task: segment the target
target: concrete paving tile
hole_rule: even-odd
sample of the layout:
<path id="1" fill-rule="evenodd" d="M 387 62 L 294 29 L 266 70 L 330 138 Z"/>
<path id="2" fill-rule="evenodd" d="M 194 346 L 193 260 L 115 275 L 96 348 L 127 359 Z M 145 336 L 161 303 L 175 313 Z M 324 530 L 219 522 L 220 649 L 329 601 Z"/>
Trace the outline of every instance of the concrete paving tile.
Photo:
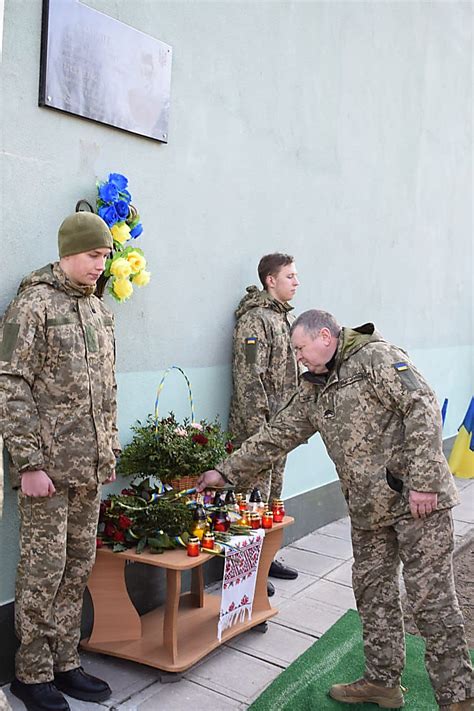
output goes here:
<path id="1" fill-rule="evenodd" d="M 453 508 L 453 518 L 456 520 L 474 524 L 474 496 L 467 497 L 462 497 L 461 504 Z"/>
<path id="2" fill-rule="evenodd" d="M 305 634 L 270 621 L 268 625 L 268 630 L 265 634 L 253 629 L 231 640 L 225 645 L 251 655 L 286 668 L 315 642 L 314 638 Z"/>
<path id="3" fill-rule="evenodd" d="M 356 609 L 355 598 L 351 587 L 325 579 L 318 580 L 294 597 L 296 599 L 304 599 L 317 600 L 345 611 L 349 609 Z"/>
<path id="4" fill-rule="evenodd" d="M 276 593 L 270 600 L 273 607 L 278 607 L 278 601 L 282 598 L 290 598 L 314 582 L 314 576 L 301 572 L 299 572 L 298 578 L 291 580 L 286 580 L 274 578 L 270 578 L 275 588 Z"/>
<path id="5" fill-rule="evenodd" d="M 318 638 L 332 626 L 343 615 L 345 611 L 316 600 L 303 599 L 291 600 L 285 601 L 280 609 L 278 617 L 273 618 L 274 623 L 290 628 Z"/>
<path id="6" fill-rule="evenodd" d="M 132 695 L 138 693 L 158 680 L 160 674 L 159 670 L 130 661 L 100 654 L 94 654 L 81 652 L 81 662 L 86 672 L 103 679 L 108 682 L 112 690 L 112 697 L 104 703 L 107 707 L 115 706 Z"/>
<path id="7" fill-rule="evenodd" d="M 335 558 L 307 551 L 302 550 L 292 547 L 285 548 L 285 562 L 297 570 L 317 577 L 321 577 L 342 563 L 340 559 Z M 279 578 L 275 580 L 279 583 Z M 271 582 L 274 582 L 273 577 Z"/>
<path id="8" fill-rule="evenodd" d="M 192 669 L 185 673 L 185 678 L 203 686 L 242 702 L 249 702 L 260 694 L 281 672 L 282 668 L 228 647 L 221 647 L 218 654 L 212 655 L 196 665 Z"/>
<path id="9" fill-rule="evenodd" d="M 351 528 L 349 516 L 344 518 L 337 520 L 318 529 L 317 528 L 317 533 L 324 535 L 331 536 L 338 538 L 342 538 L 349 541 L 351 540 Z"/>
<path id="10" fill-rule="evenodd" d="M 352 587 L 352 565 L 353 561 L 347 561 L 331 572 L 324 576 L 325 579 L 348 586 L 348 587 Z"/>
<path id="11" fill-rule="evenodd" d="M 456 537 L 462 537 L 469 533 L 473 528 L 472 524 L 454 519 L 453 524 L 454 522 L 454 532 Z"/>
<path id="12" fill-rule="evenodd" d="M 470 486 L 474 486 L 474 480 L 472 479 L 453 477 L 455 483 L 458 489 L 459 490 L 463 490 Z"/>
<path id="13" fill-rule="evenodd" d="M 125 703 L 115 707 L 120 711 L 156 711 L 160 709 L 164 711 L 188 711 L 192 708 L 211 708 L 217 711 L 226 711 L 226 709 L 238 709 L 242 706 L 240 702 L 186 679 L 182 680 L 176 683 L 162 684 L 155 684 L 140 694 L 134 697 Z"/>
<path id="14" fill-rule="evenodd" d="M 292 543 L 291 547 L 318 553 L 343 560 L 349 560 L 352 556 L 352 547 L 351 542 L 345 539 L 321 534 L 318 530 Z"/>

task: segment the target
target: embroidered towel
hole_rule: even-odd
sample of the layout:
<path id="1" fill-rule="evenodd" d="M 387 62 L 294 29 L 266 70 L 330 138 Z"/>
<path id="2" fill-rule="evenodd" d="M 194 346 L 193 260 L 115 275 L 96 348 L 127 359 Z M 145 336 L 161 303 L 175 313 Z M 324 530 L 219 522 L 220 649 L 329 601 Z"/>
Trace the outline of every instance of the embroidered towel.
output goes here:
<path id="1" fill-rule="evenodd" d="M 259 529 L 247 536 L 233 536 L 229 543 L 233 548 L 225 547 L 226 554 L 222 588 L 221 605 L 218 626 L 218 638 L 221 642 L 222 632 L 237 622 L 245 620 L 246 615 L 251 619 L 256 579 L 262 545 L 265 533 L 263 529 Z M 232 549 L 237 547 L 237 551 Z"/>

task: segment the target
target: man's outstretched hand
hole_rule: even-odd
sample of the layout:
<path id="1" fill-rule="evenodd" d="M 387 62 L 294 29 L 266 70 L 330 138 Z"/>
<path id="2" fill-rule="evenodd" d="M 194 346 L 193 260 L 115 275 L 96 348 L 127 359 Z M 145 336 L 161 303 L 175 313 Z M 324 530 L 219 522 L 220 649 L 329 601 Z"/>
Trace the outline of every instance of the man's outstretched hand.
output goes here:
<path id="1" fill-rule="evenodd" d="M 196 488 L 199 493 L 208 488 L 219 487 L 225 486 L 226 480 L 222 476 L 217 470 L 207 470 L 199 476 Z"/>

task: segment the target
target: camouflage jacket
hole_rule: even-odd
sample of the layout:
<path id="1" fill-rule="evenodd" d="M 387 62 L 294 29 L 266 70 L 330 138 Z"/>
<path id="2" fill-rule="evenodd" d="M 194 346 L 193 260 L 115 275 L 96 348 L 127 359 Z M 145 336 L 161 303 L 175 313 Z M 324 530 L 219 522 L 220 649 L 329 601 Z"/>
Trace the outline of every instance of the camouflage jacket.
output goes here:
<path id="1" fill-rule="evenodd" d="M 113 317 L 101 301 L 93 295 L 93 287 L 79 287 L 70 281 L 56 262 L 32 273 L 22 281 L 17 295 L 8 308 L 2 321 L 0 351 L 0 427 L 10 458 L 10 474 L 13 486 L 19 486 L 21 471 L 44 469 L 54 482 L 83 483 L 92 479 L 104 481 L 115 467 L 115 454 L 120 451 L 116 425 L 115 349 Z"/>
<path id="2" fill-rule="evenodd" d="M 409 515 L 408 491 L 438 492 L 438 508 L 449 508 L 458 503 L 458 496 L 442 448 L 442 427 L 439 406 L 432 390 L 401 349 L 382 340 L 371 323 L 353 330 L 344 328 L 340 337 L 334 367 L 326 377 L 305 372 L 298 389 L 270 422 L 266 424 L 235 453 L 216 467 L 228 479 L 244 490 L 250 488 L 255 473 L 268 469 L 269 465 L 310 437 L 314 432 L 319 432 L 336 467 L 354 526 L 369 529 L 391 524 L 400 518 Z"/>
<path id="3" fill-rule="evenodd" d="M 298 370 L 290 339 L 290 323 L 292 319 L 288 314 L 293 308 L 288 304 L 283 304 L 274 299 L 264 290 L 260 291 L 256 286 L 249 286 L 236 311 L 237 322 L 234 329 L 233 342 L 233 389 L 229 425 L 234 441 L 239 444 L 257 431 L 262 424 L 270 419 L 298 385 Z"/>

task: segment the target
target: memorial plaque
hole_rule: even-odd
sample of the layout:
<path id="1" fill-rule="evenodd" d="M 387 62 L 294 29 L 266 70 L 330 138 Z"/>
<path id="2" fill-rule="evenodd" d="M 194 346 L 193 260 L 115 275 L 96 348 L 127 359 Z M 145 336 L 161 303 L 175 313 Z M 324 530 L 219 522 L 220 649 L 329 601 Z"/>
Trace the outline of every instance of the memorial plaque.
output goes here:
<path id="1" fill-rule="evenodd" d="M 148 35 L 85 5 L 77 0 L 43 0 L 43 18 L 39 104 L 90 119 L 163 142 L 168 142 L 172 51 L 170 46 Z"/>

